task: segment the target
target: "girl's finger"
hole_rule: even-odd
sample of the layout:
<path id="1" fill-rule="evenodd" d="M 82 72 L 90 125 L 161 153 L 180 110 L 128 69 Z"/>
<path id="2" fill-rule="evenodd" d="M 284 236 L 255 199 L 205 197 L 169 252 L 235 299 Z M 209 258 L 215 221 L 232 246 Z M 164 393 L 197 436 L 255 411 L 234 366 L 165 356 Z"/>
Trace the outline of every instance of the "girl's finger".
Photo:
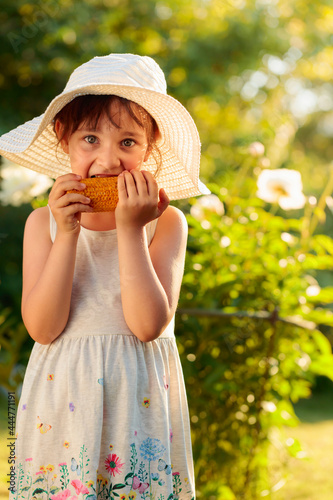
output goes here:
<path id="1" fill-rule="evenodd" d="M 82 204 L 87 205 L 91 202 L 90 198 L 78 193 L 67 193 L 62 196 L 58 201 L 58 207 L 62 206 L 62 207 L 74 204 L 74 203 L 78 203 Z"/>
<path id="2" fill-rule="evenodd" d="M 146 179 L 143 175 L 142 172 L 136 170 L 132 170 L 130 173 L 134 181 L 136 191 L 139 196 L 143 196 L 147 195 L 148 191 L 148 187 Z"/>
<path id="3" fill-rule="evenodd" d="M 123 175 L 126 188 L 127 196 L 130 197 L 137 196 L 138 194 L 138 189 L 136 180 L 137 180 L 135 176 L 134 178 L 133 172 L 124 171 L 122 175 Z"/>
<path id="4" fill-rule="evenodd" d="M 159 192 L 159 198 L 158 207 L 159 215 L 160 215 L 165 211 L 168 206 L 170 201 L 168 196 L 163 188 L 161 188 Z"/>
<path id="5" fill-rule="evenodd" d="M 128 196 L 127 192 L 125 179 L 124 172 L 122 172 L 118 177 L 117 187 L 118 189 L 118 197 L 120 202 L 127 198 Z"/>
<path id="6" fill-rule="evenodd" d="M 153 197 L 158 198 L 158 186 L 156 180 L 152 174 L 150 172 L 146 171 L 142 171 L 140 172 L 145 180 L 147 188 L 148 194 Z"/>

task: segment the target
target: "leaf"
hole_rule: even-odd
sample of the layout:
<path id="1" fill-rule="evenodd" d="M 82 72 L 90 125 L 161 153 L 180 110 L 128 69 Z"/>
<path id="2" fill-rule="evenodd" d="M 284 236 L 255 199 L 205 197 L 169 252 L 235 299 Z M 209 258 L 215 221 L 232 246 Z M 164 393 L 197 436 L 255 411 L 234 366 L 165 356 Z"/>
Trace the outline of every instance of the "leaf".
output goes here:
<path id="1" fill-rule="evenodd" d="M 126 485 L 121 483 L 117 483 L 119 484 L 114 485 L 112 489 L 112 491 L 117 489 L 121 489 L 125 487 Z"/>
<path id="2" fill-rule="evenodd" d="M 33 484 L 37 483 L 38 482 L 43 482 L 44 481 L 44 477 L 41 476 L 39 477 L 35 480 Z"/>
<path id="3" fill-rule="evenodd" d="M 47 492 L 47 491 L 41 488 L 38 488 L 34 490 L 32 494 L 34 496 L 36 494 L 40 494 L 45 492 L 46 494 Z"/>

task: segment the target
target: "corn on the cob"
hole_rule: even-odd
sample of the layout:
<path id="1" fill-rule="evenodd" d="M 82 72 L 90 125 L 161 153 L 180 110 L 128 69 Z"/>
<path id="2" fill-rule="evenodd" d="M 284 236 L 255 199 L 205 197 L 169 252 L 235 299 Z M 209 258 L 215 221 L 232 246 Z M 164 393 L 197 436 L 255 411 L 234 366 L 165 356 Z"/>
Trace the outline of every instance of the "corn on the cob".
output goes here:
<path id="1" fill-rule="evenodd" d="M 115 210 L 118 200 L 117 177 L 98 177 L 94 178 L 81 179 L 83 183 L 87 186 L 83 191 L 74 190 L 69 190 L 68 193 L 79 193 L 90 198 L 91 200 L 90 206 L 93 208 L 93 212 L 106 212 Z"/>

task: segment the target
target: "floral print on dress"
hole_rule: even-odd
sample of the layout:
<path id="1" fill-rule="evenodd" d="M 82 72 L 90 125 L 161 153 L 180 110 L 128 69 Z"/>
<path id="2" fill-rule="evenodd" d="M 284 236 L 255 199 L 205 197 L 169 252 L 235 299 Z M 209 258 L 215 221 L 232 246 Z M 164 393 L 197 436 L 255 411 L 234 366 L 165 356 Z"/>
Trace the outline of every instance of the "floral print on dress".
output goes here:
<path id="1" fill-rule="evenodd" d="M 115 453 L 109 453 L 104 461 L 104 471 L 97 471 L 96 482 L 92 479 L 87 448 L 83 444 L 78 458 L 72 457 L 70 465 L 65 462 L 57 464 L 48 464 L 41 466 L 38 471 L 34 470 L 32 458 L 26 458 L 25 468 L 19 463 L 17 478 L 17 489 L 12 494 L 12 500 L 29 500 L 33 498 L 43 500 L 78 500 L 78 498 L 86 500 L 163 500 L 194 500 L 194 496 L 190 489 L 188 478 L 182 478 L 180 473 L 172 470 L 172 466 L 166 461 L 164 455 L 167 450 L 159 439 L 147 437 L 138 448 L 134 442 L 130 446 L 130 458 L 129 463 L 124 463 L 120 456 Z M 172 477 L 172 493 L 165 497 L 165 487 L 167 477 Z"/>
<path id="2" fill-rule="evenodd" d="M 39 429 L 40 433 L 43 434 L 44 434 L 50 430 L 51 430 L 52 426 L 48 424 L 44 424 L 41 420 L 39 416 L 37 416 L 37 429 Z"/>

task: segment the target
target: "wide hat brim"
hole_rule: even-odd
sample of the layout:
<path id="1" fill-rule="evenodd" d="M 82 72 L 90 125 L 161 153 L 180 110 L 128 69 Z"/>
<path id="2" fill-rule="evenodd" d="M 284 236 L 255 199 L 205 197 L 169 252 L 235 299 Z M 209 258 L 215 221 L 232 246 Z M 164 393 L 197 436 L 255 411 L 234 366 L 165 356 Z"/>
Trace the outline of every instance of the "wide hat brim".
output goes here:
<path id="1" fill-rule="evenodd" d="M 199 179 L 200 157 L 200 142 L 197 129 L 191 116 L 180 102 L 168 95 L 152 90 L 139 88 L 134 86 L 91 83 L 87 86 L 79 87 L 68 92 L 64 91 L 51 102 L 44 114 L 25 123 L 0 137 L 0 154 L 9 159 L 32 170 L 45 174 L 53 178 L 71 172 L 69 157 L 62 149 L 53 130 L 53 120 L 56 114 L 68 103 L 78 96 L 89 94 L 98 94 L 116 95 L 123 97 L 140 105 L 150 113 L 156 121 L 160 132 L 160 138 L 157 144 L 162 156 L 162 165 L 158 173 L 157 181 L 160 188 L 164 188 L 167 194 L 171 200 L 180 199 L 210 193 L 208 189 Z M 156 163 L 152 156 L 143 165 L 143 169 L 156 172 Z"/>

